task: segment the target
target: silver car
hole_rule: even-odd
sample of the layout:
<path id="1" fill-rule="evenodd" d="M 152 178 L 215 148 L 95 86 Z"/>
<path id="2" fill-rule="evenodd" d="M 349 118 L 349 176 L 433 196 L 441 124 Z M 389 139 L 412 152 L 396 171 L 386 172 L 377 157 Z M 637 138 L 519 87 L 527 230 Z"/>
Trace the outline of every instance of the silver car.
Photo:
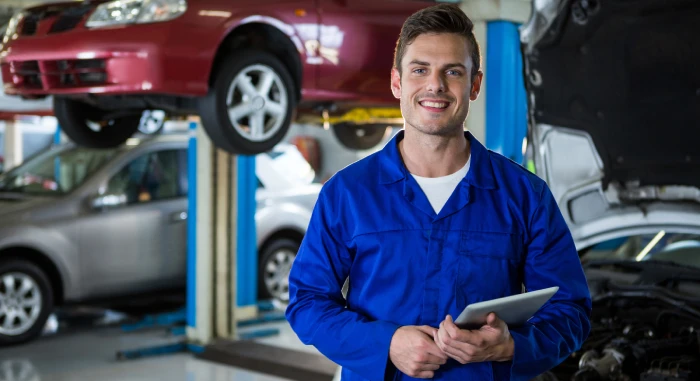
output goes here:
<path id="1" fill-rule="evenodd" d="M 0 176 L 0 344 L 24 342 L 37 336 L 54 306 L 67 302 L 77 302 L 184 286 L 186 278 L 187 158 L 187 135 L 163 135 L 145 140 L 132 139 L 120 148 L 100 150 L 82 148 L 69 144 L 49 150 Z M 260 261 L 259 269 L 260 297 L 284 299 L 287 292 L 287 274 L 304 233 L 321 185 L 313 183 L 313 172 L 294 146 L 281 146 L 269 153 L 258 155 L 256 169 L 258 179 L 256 227 Z"/>
<path id="2" fill-rule="evenodd" d="M 531 19 L 519 30 L 529 115 L 528 144 L 536 173 L 547 182 L 557 201 L 579 251 L 592 297 L 591 331 L 585 343 L 540 380 L 700 380 L 700 351 L 697 334 L 700 320 L 700 150 L 697 145 L 700 122 L 698 21 L 700 2 L 690 0 L 637 2 L 534 0 Z"/>

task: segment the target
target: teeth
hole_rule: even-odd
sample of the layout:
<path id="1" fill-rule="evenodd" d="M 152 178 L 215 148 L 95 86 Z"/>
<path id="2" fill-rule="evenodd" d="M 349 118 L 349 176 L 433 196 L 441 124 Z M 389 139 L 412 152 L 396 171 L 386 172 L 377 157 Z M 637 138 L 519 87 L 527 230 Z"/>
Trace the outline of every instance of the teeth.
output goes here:
<path id="1" fill-rule="evenodd" d="M 421 104 L 428 107 L 439 108 L 445 108 L 447 107 L 447 103 L 439 102 L 432 102 L 424 101 L 426 102 L 421 102 Z"/>

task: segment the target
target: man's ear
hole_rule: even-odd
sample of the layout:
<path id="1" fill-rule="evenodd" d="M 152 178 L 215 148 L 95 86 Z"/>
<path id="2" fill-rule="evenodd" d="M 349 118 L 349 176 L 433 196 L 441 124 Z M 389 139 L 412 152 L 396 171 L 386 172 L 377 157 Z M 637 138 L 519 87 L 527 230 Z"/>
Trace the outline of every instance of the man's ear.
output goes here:
<path id="1" fill-rule="evenodd" d="M 400 99 L 401 97 L 401 80 L 399 72 L 397 68 L 392 68 L 391 75 L 391 89 L 393 94 L 395 98 Z"/>
<path id="2" fill-rule="evenodd" d="M 470 94 L 470 100 L 473 101 L 477 100 L 478 96 L 480 92 L 483 79 L 483 72 L 479 70 L 477 74 L 473 76 L 471 89 Z"/>

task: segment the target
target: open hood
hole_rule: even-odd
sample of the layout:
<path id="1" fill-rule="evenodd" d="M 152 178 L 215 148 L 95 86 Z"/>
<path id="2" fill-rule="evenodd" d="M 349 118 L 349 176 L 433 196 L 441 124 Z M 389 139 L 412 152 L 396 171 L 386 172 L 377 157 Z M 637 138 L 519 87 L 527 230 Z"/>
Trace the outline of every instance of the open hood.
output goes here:
<path id="1" fill-rule="evenodd" d="M 529 114 L 528 144 L 538 175 L 548 182 L 578 241 L 590 240 L 592 232 L 629 226 L 654 227 L 672 224 L 700 227 L 700 61 L 700 1 L 694 0 L 534 0 L 530 20 L 520 29 L 524 66 L 525 86 L 528 94 Z"/>

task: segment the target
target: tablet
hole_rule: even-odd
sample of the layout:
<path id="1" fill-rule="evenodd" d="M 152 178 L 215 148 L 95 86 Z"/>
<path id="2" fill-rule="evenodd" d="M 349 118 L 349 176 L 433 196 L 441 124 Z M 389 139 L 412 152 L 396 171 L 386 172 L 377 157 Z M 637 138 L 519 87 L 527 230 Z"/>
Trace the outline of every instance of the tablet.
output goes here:
<path id="1" fill-rule="evenodd" d="M 480 327 L 486 323 L 486 318 L 489 313 L 493 312 L 509 326 L 518 326 L 524 324 L 558 291 L 559 287 L 553 287 L 510 296 L 471 304 L 465 308 L 455 321 L 455 324 L 463 327 L 476 328 Z"/>

